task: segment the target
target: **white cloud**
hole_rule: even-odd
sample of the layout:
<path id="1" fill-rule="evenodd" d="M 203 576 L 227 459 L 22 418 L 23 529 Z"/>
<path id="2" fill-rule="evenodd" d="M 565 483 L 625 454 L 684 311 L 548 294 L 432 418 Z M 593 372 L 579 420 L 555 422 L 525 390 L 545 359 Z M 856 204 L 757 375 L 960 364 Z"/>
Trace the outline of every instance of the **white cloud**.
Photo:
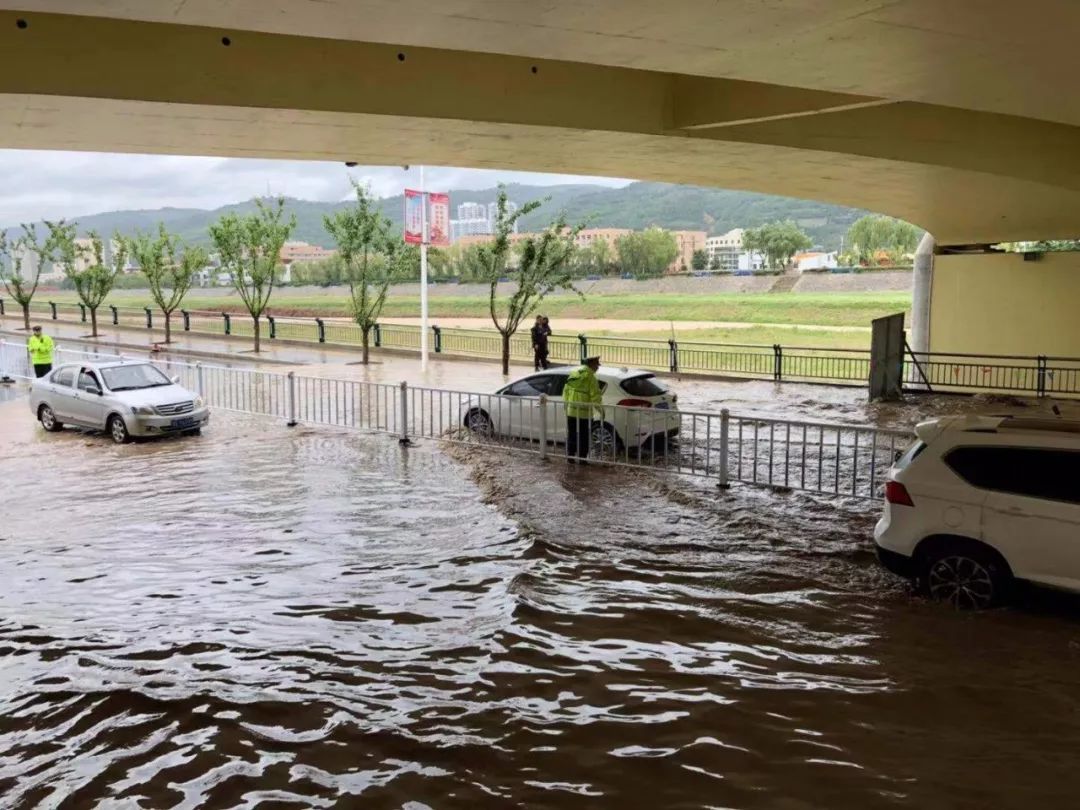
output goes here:
<path id="1" fill-rule="evenodd" d="M 0 198 L 0 228 L 41 219 L 75 218 L 105 211 L 174 207 L 212 208 L 270 193 L 311 200 L 336 201 L 349 196 L 349 175 L 369 185 L 377 196 L 392 196 L 419 184 L 419 169 L 405 170 L 401 167 L 346 167 L 340 163 L 221 158 L 7 150 L 0 150 L 0 173 L 6 193 Z M 501 182 L 540 185 L 581 182 L 618 186 L 627 184 L 626 180 L 432 166 L 425 171 L 428 189 L 484 189 Z"/>

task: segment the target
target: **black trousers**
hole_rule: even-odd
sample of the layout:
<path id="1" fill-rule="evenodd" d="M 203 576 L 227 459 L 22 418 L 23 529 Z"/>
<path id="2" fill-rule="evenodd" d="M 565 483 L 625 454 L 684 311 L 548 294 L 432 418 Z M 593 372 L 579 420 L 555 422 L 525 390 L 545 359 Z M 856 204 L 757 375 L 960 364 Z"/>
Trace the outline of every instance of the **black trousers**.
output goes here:
<path id="1" fill-rule="evenodd" d="M 534 348 L 534 370 L 547 369 L 551 366 L 550 365 L 548 358 L 549 353 L 547 349 Z"/>
<path id="2" fill-rule="evenodd" d="M 34 364 L 33 367 L 37 378 L 43 377 L 52 371 L 52 363 L 46 364 Z"/>
<path id="3" fill-rule="evenodd" d="M 590 418 L 584 417 L 580 418 L 567 415 L 567 456 L 571 458 L 587 458 L 590 450 L 591 424 Z"/>

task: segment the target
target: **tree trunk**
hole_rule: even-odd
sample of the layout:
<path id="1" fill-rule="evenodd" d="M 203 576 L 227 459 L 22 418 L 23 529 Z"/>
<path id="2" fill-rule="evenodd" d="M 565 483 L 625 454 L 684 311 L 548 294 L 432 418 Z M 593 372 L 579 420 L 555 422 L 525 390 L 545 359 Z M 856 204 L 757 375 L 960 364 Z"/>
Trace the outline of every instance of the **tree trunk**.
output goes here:
<path id="1" fill-rule="evenodd" d="M 164 311 L 165 329 L 165 343 L 167 344 L 171 343 L 171 311 Z"/>
<path id="2" fill-rule="evenodd" d="M 28 300 L 27 302 L 22 304 L 23 315 L 24 319 L 24 326 L 26 331 L 30 331 L 31 326 L 30 323 L 30 304 Z"/>
<path id="3" fill-rule="evenodd" d="M 502 371 L 503 375 L 509 375 L 510 351 L 510 335 L 506 333 L 501 333 L 502 343 Z"/>
<path id="4" fill-rule="evenodd" d="M 370 327 L 362 329 L 362 364 L 367 365 L 369 361 L 369 335 Z"/>
<path id="5" fill-rule="evenodd" d="M 98 337 L 97 316 L 97 308 L 95 307 L 90 308 L 92 331 L 92 337 Z"/>
<path id="6" fill-rule="evenodd" d="M 260 318 L 257 316 L 253 316 L 254 332 L 254 353 L 260 353 Z"/>

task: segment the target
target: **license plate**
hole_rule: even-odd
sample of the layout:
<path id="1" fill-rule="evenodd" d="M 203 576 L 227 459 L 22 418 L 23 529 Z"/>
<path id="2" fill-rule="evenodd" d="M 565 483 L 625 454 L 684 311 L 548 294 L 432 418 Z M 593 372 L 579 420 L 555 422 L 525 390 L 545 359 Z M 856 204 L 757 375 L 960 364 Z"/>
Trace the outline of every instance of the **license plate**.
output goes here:
<path id="1" fill-rule="evenodd" d="M 196 421 L 194 417 L 184 417 L 186 418 L 174 419 L 171 422 L 171 426 L 175 428 L 182 428 L 194 425 Z"/>
<path id="2" fill-rule="evenodd" d="M 655 403 L 654 408 L 660 410 L 669 410 L 670 406 L 668 402 L 662 401 Z"/>

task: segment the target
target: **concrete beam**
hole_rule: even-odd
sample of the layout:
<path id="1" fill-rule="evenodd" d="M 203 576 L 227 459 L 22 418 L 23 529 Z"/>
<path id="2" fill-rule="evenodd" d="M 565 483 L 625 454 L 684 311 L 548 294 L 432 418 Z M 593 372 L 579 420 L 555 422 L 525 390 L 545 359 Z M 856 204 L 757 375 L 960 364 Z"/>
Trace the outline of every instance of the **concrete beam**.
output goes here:
<path id="1" fill-rule="evenodd" d="M 706 130 L 774 120 L 788 119 L 891 103 L 891 101 L 849 94 L 824 92 L 735 80 L 722 80 L 695 76 L 675 75 L 672 79 L 673 128 L 679 130 Z"/>
<path id="2" fill-rule="evenodd" d="M 942 243 L 1073 237 L 1080 233 L 1080 130 L 1063 125 L 869 97 L 581 63 L 491 54 L 94 17 L 0 12 L 0 146 L 351 160 L 395 164 L 420 162 L 607 175 L 721 186 L 817 199 L 894 214 L 934 232 Z"/>

